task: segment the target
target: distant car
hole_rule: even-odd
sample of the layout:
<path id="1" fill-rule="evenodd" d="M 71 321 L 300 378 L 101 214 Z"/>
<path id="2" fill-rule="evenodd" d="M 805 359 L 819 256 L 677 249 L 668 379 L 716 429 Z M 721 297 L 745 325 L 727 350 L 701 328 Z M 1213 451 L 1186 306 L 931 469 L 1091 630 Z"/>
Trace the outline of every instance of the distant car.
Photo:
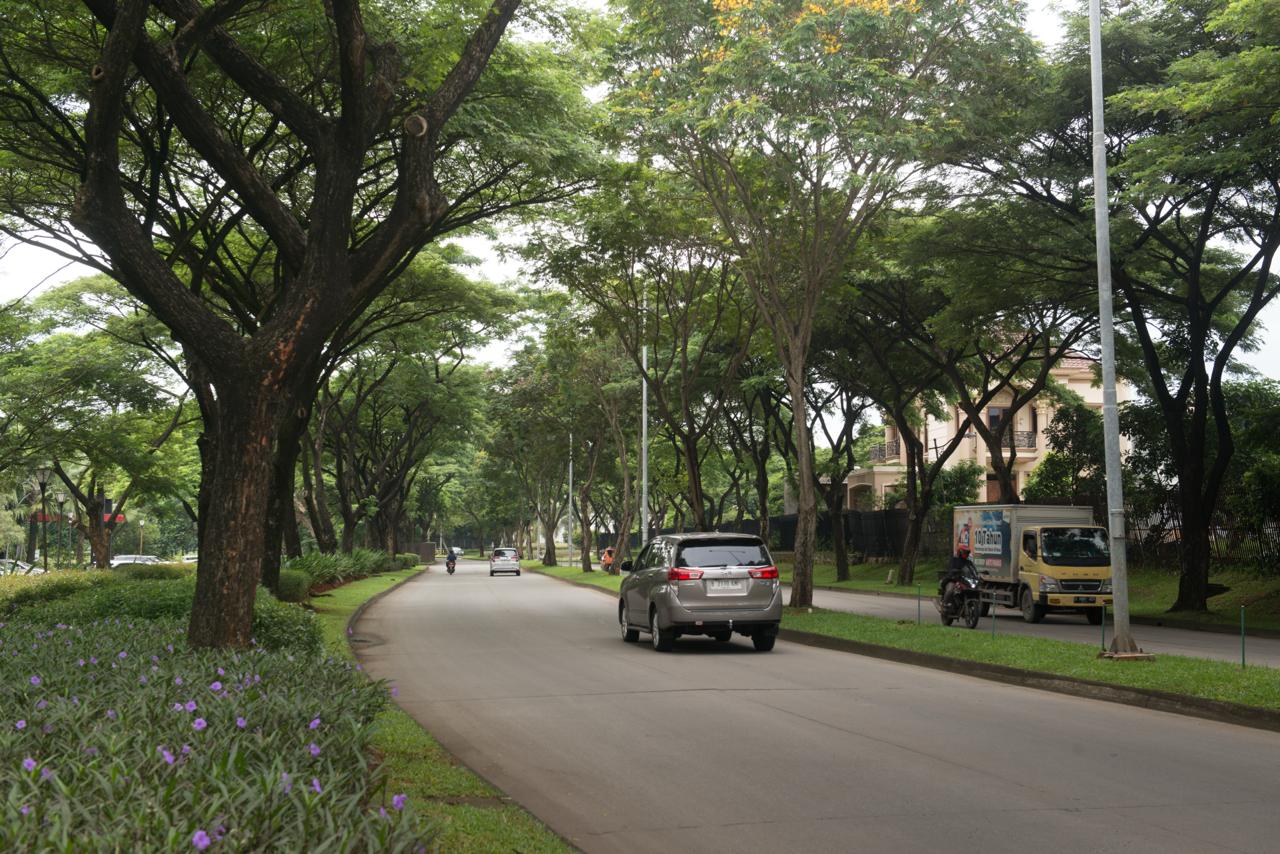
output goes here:
<path id="1" fill-rule="evenodd" d="M 109 562 L 112 568 L 127 564 L 158 564 L 163 562 L 159 557 L 152 555 L 117 555 Z"/>
<path id="2" fill-rule="evenodd" d="M 44 572 L 42 567 L 14 559 L 0 559 L 0 575 L 29 575 L 40 574 Z"/>
<path id="3" fill-rule="evenodd" d="M 193 553 L 183 555 L 180 562 L 186 564 L 194 564 L 198 563 L 198 554 Z"/>
<path id="4" fill-rule="evenodd" d="M 518 550 L 514 548 L 500 547 L 494 549 L 489 558 L 490 567 L 489 574 L 493 576 L 499 573 L 513 573 L 518 576 L 521 574 L 520 560 Z"/>
<path id="5" fill-rule="evenodd" d="M 702 533 L 666 535 L 653 538 L 633 561 L 623 561 L 618 616 L 623 641 L 636 642 L 641 631 L 650 633 L 654 650 L 667 652 L 681 635 L 707 635 L 720 642 L 729 642 L 734 632 L 751 638 L 756 651 L 767 652 L 774 647 L 782 616 L 782 597 L 778 570 L 761 538 L 748 535 Z"/>

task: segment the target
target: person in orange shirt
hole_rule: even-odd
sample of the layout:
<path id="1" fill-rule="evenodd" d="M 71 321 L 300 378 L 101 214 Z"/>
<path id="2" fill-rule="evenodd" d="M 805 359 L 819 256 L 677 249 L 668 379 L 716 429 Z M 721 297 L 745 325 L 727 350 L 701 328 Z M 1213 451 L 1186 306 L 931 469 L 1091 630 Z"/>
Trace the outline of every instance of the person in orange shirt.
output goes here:
<path id="1" fill-rule="evenodd" d="M 602 550 L 600 558 L 602 566 L 605 572 L 611 573 L 614 561 L 614 549 L 611 547 L 607 547 Z"/>

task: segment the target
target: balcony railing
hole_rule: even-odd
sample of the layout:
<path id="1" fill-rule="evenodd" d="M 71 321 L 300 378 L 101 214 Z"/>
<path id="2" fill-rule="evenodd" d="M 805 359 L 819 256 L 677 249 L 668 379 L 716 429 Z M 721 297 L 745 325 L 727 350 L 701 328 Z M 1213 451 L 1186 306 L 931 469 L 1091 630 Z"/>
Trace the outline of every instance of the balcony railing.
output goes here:
<path id="1" fill-rule="evenodd" d="M 897 461 L 900 456 L 900 449 L 901 447 L 899 439 L 894 439 L 885 442 L 871 446 L 869 453 L 869 458 L 872 463 L 882 463 L 888 461 Z"/>
<path id="2" fill-rule="evenodd" d="M 1013 431 L 1013 447 L 1020 449 L 1035 449 L 1037 446 L 1037 433 L 1034 431 Z"/>

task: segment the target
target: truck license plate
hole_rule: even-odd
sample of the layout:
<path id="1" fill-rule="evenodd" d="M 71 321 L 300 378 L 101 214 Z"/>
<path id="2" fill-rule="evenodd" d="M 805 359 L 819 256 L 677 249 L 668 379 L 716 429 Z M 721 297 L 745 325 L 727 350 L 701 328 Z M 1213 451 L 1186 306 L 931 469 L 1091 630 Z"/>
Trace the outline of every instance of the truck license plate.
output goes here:
<path id="1" fill-rule="evenodd" d="M 1096 603 L 1096 597 L 1090 596 L 1074 596 L 1074 602 L 1078 604 L 1092 604 Z"/>
<path id="2" fill-rule="evenodd" d="M 739 580 L 727 579 L 729 580 L 709 580 L 709 589 L 713 591 L 723 591 L 728 592 L 740 590 L 742 587 L 742 582 Z"/>

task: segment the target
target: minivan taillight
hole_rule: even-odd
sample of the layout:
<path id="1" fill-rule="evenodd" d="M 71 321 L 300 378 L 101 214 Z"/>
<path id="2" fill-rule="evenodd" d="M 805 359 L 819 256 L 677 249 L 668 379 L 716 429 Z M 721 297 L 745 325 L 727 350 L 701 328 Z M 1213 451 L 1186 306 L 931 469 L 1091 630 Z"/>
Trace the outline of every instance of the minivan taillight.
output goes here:
<path id="1" fill-rule="evenodd" d="M 704 572 L 700 569 L 674 567 L 668 569 L 668 581 L 681 581 L 698 580 L 703 577 Z"/>
<path id="2" fill-rule="evenodd" d="M 750 576 L 755 579 L 779 579 L 779 574 L 778 570 L 774 565 L 769 567 L 753 568 L 749 570 Z"/>

